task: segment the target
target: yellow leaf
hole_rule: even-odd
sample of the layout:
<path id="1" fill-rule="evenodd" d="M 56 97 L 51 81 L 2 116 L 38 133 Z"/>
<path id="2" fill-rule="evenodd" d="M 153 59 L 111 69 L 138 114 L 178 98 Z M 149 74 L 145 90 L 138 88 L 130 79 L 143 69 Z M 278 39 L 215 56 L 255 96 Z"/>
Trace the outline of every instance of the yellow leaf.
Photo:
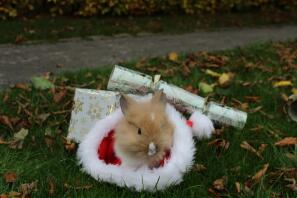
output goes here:
<path id="1" fill-rule="evenodd" d="M 292 82 L 288 80 L 282 80 L 284 81 L 280 81 L 273 83 L 273 87 L 279 87 L 292 86 Z"/>
<path id="2" fill-rule="evenodd" d="M 207 74 L 213 77 L 220 77 L 221 75 L 221 74 L 213 71 L 209 69 L 208 69 L 204 72 Z"/>
<path id="3" fill-rule="evenodd" d="M 174 62 L 176 62 L 178 58 L 178 54 L 175 52 L 171 52 L 168 57 L 169 59 L 170 60 Z"/>
<path id="4" fill-rule="evenodd" d="M 224 86 L 225 86 L 229 85 L 231 81 L 232 81 L 234 77 L 234 73 L 229 72 L 227 73 L 222 73 L 219 78 L 219 85 Z"/>
<path id="5" fill-rule="evenodd" d="M 296 95 L 297 95 L 297 88 L 293 88 L 292 91 L 293 94 Z"/>
<path id="6" fill-rule="evenodd" d="M 199 89 L 205 94 L 206 94 L 210 93 L 214 91 L 213 88 L 213 86 L 203 82 L 200 82 L 199 85 Z"/>

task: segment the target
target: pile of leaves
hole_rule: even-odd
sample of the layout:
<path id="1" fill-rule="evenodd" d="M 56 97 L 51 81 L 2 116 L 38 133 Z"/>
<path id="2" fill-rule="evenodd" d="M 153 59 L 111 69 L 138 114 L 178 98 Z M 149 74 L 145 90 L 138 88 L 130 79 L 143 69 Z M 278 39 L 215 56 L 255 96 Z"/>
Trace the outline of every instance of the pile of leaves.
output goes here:
<path id="1" fill-rule="evenodd" d="M 297 42 L 256 44 L 249 47 L 214 53 L 202 52 L 186 54 L 171 53 L 167 56 L 148 59 L 142 59 L 136 63 L 125 63 L 121 65 L 152 75 L 161 74 L 163 80 L 181 87 L 189 91 L 228 106 L 248 112 L 248 121 L 244 129 L 240 130 L 216 124 L 216 130 L 212 139 L 196 142 L 197 152 L 194 168 L 184 177 L 184 182 L 163 192 L 157 192 L 161 196 L 189 196 L 193 194 L 204 197 L 208 196 L 223 197 L 221 196 L 291 197 L 297 192 L 297 146 L 296 123 L 291 120 L 287 114 L 286 106 L 290 95 L 296 94 L 297 82 Z M 72 105 L 72 100 L 75 87 L 98 89 L 105 89 L 111 68 L 96 70 L 87 70 L 55 76 L 48 74 L 33 78 L 30 83 L 20 83 L 0 92 L 0 164 L 1 168 L 0 173 L 4 177 L 0 182 L 0 197 L 27 197 L 31 195 L 40 196 L 78 196 L 93 197 L 101 196 L 108 197 L 134 195 L 127 189 L 104 183 L 99 183 L 80 171 L 75 158 L 76 144 L 66 139 Z M 151 193 L 144 192 L 143 196 L 151 196 Z"/>

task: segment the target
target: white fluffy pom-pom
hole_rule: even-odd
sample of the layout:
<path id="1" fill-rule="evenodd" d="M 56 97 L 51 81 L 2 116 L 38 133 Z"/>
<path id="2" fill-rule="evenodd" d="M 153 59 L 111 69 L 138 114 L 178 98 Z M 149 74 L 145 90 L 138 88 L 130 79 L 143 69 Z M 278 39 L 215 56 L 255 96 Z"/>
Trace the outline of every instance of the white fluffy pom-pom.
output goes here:
<path id="1" fill-rule="evenodd" d="M 214 127 L 212 121 L 206 116 L 199 112 L 195 112 L 189 117 L 191 118 L 189 120 L 194 124 L 192 125 L 193 135 L 199 138 L 210 138 L 212 133 L 213 133 L 214 129 Z"/>

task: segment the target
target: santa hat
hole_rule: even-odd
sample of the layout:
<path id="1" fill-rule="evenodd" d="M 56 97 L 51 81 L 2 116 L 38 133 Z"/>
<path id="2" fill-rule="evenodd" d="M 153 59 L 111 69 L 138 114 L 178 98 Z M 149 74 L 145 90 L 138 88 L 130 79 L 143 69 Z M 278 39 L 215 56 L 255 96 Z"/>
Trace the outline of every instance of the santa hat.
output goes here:
<path id="1" fill-rule="evenodd" d="M 205 115 L 197 111 L 192 114 L 187 122 L 188 126 L 189 126 L 192 128 L 193 136 L 195 136 L 200 139 L 201 138 L 210 138 L 212 134 L 214 131 L 214 127 L 212 121 Z"/>

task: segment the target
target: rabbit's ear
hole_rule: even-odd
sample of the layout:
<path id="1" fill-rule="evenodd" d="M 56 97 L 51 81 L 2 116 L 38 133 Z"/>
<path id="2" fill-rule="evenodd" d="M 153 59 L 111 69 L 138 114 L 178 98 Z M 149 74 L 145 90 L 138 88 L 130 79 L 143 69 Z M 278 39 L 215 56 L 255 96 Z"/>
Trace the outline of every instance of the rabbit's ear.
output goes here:
<path id="1" fill-rule="evenodd" d="M 121 94 L 120 101 L 120 105 L 122 112 L 124 115 L 126 114 L 128 109 L 130 108 L 131 104 L 135 103 L 135 101 L 130 97 L 124 94 Z"/>
<path id="2" fill-rule="evenodd" d="M 154 93 L 154 96 L 153 96 L 151 101 L 154 103 L 158 103 L 164 105 L 165 107 L 167 100 L 166 95 L 162 92 L 164 91 L 158 91 Z"/>

